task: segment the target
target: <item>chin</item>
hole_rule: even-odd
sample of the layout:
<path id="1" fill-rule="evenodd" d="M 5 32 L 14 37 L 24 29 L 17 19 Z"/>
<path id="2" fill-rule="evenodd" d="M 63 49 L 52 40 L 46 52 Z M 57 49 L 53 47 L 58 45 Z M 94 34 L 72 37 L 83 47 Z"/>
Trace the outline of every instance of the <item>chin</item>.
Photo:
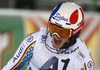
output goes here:
<path id="1" fill-rule="evenodd" d="M 54 44 L 54 46 L 53 44 L 54 48 L 58 49 L 62 47 L 62 45 L 58 45 Z"/>

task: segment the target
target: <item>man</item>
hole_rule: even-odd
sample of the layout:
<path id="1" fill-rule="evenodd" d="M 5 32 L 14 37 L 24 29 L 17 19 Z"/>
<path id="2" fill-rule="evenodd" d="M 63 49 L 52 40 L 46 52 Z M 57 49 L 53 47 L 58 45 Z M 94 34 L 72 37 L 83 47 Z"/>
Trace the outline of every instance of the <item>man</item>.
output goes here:
<path id="1" fill-rule="evenodd" d="M 2 70 L 20 70 L 26 62 L 28 62 L 26 70 L 93 70 L 94 66 L 93 61 L 90 55 L 91 50 L 86 46 L 84 42 L 83 42 L 78 38 L 81 30 L 84 24 L 84 14 L 82 8 L 76 4 L 71 2 L 63 2 L 65 3 L 61 3 L 54 8 L 50 16 L 48 23 L 48 27 L 46 28 L 41 28 L 40 31 L 31 34 L 26 37 L 22 42 L 12 58 L 11 58 L 7 64 Z"/>

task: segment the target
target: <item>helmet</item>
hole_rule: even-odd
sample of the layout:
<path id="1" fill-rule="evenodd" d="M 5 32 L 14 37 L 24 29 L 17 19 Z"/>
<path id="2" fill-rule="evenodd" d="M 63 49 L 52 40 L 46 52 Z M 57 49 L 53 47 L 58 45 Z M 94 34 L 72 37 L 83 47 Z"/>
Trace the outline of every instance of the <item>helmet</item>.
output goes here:
<path id="1" fill-rule="evenodd" d="M 56 33 L 58 33 L 59 36 L 65 38 L 67 37 L 68 38 L 78 33 L 82 28 L 84 24 L 84 13 L 81 7 L 78 5 L 74 3 L 70 2 L 65 2 L 58 4 L 53 10 L 50 16 L 49 21 L 49 27 L 48 25 L 51 34 Z"/>

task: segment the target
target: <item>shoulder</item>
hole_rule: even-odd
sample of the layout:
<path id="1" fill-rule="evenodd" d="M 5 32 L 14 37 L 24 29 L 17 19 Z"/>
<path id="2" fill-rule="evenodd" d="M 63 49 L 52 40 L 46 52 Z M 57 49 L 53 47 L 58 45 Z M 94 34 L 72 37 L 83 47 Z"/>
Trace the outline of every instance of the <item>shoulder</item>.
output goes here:
<path id="1" fill-rule="evenodd" d="M 77 44 L 78 44 L 80 49 L 85 52 L 88 53 L 92 52 L 91 51 L 91 49 L 86 45 L 84 41 L 83 41 L 79 38 L 77 38 Z"/>
<path id="2" fill-rule="evenodd" d="M 36 40 L 40 35 L 45 34 L 46 34 L 46 28 L 39 28 L 41 29 L 33 33 L 29 34 L 24 38 L 26 39 L 30 40 L 29 41 L 33 39 Z"/>
<path id="3" fill-rule="evenodd" d="M 77 54 L 79 57 L 78 58 L 83 61 L 85 62 L 87 59 L 91 59 L 90 55 L 91 51 L 91 49 L 82 41 L 78 38 L 77 41 L 76 45 L 77 44 L 76 46 L 80 47 L 79 48 Z"/>
<path id="4" fill-rule="evenodd" d="M 94 68 L 94 64 L 91 54 L 91 50 L 85 43 L 85 42 L 78 38 L 77 39 L 76 46 L 80 47 L 79 48 L 76 54 L 77 54 L 78 57 L 77 57 L 80 61 L 84 62 L 82 70 L 85 70 L 83 69 L 84 67 L 88 70 L 93 70 Z"/>
<path id="5" fill-rule="evenodd" d="M 81 58 L 86 60 L 91 52 L 91 49 L 86 45 L 84 41 L 81 41 L 78 37 L 77 41 L 77 45 L 79 48 L 78 56 L 79 54 Z"/>

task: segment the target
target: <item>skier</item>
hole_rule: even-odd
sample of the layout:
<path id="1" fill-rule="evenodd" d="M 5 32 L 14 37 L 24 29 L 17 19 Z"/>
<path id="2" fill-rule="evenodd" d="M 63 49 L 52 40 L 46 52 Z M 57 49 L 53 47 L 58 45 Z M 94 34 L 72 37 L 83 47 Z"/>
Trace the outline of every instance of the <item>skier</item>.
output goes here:
<path id="1" fill-rule="evenodd" d="M 27 35 L 22 42 L 18 48 L 14 55 L 9 61 L 3 68 L 2 70 L 19 70 L 24 66 L 26 62 L 28 62 L 26 70 L 93 70 L 94 68 L 94 64 L 90 53 L 91 51 L 86 45 L 83 41 L 81 41 L 79 37 L 82 27 L 83 29 L 84 21 L 84 13 L 81 7 L 78 5 L 72 2 L 65 2 L 58 4 L 53 10 L 49 18 L 48 24 L 47 28 L 40 28 L 40 31 Z"/>

